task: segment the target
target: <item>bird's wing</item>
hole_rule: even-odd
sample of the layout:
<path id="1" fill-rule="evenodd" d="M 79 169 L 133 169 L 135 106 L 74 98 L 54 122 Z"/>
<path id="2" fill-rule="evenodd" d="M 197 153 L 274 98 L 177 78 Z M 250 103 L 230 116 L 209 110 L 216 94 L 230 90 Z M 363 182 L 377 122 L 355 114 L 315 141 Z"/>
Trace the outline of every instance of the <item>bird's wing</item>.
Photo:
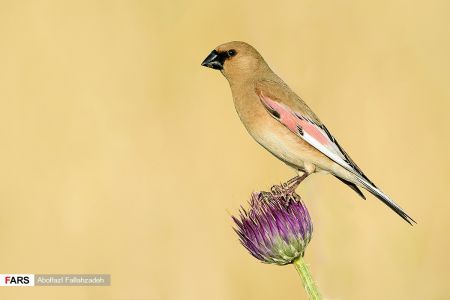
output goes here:
<path id="1" fill-rule="evenodd" d="M 261 89 L 256 88 L 256 91 L 262 103 L 271 115 L 282 124 L 295 134 L 304 140 L 332 160 L 344 168 L 353 173 L 362 177 L 375 187 L 375 186 L 363 173 L 360 169 L 347 154 L 328 130 L 315 116 L 292 108 L 278 99 L 273 99 L 276 97 L 270 96 Z"/>
<path id="2" fill-rule="evenodd" d="M 304 102 L 284 84 L 280 84 L 276 82 L 266 81 L 256 85 L 255 90 L 262 103 L 270 114 L 277 120 L 295 134 L 318 150 L 340 166 L 354 174 L 359 184 L 374 195 L 383 202 L 411 225 L 416 222 L 399 206 L 390 198 L 375 186 L 363 173 L 343 149 L 336 140 L 318 118 Z M 355 184 L 351 183 L 350 187 L 357 188 Z"/>

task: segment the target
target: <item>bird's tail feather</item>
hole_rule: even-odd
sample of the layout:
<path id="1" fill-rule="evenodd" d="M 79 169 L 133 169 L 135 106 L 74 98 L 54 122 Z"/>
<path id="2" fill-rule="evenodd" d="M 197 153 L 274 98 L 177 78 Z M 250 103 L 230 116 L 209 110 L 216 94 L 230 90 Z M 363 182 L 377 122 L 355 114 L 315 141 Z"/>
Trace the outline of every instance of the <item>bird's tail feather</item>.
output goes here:
<path id="1" fill-rule="evenodd" d="M 390 208 L 407 222 L 411 225 L 413 225 L 413 223 L 418 223 L 408 215 L 404 210 L 385 194 L 377 188 L 364 179 L 362 178 L 357 178 L 358 180 L 364 188 L 370 192 L 379 199 Z"/>
<path id="2" fill-rule="evenodd" d="M 365 196 L 359 188 L 355 184 L 351 182 L 341 178 L 335 175 L 334 175 L 335 177 L 348 186 L 358 194 L 362 199 L 366 200 L 366 198 Z"/>

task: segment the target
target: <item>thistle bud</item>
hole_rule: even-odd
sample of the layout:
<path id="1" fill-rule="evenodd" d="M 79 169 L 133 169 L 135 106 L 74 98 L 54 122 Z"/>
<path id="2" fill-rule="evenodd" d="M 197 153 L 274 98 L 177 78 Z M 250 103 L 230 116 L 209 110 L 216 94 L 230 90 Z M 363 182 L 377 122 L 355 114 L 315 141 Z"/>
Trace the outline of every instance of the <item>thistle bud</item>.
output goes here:
<path id="1" fill-rule="evenodd" d="M 236 226 L 234 229 L 238 235 L 241 243 L 255 258 L 265 263 L 284 265 L 292 263 L 297 259 L 303 256 L 306 247 L 311 239 L 313 228 L 310 216 L 300 197 L 291 189 L 275 186 L 271 192 L 257 192 L 253 193 L 249 202 L 250 206 L 248 211 L 241 207 L 239 218 L 232 216 Z"/>

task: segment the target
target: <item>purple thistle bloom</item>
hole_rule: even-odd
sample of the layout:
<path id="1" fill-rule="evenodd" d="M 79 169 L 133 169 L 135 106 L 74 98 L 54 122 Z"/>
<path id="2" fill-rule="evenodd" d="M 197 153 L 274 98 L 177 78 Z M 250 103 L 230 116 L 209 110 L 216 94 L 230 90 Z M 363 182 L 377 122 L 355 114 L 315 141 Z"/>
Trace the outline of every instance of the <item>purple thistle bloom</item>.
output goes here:
<path id="1" fill-rule="evenodd" d="M 310 216 L 305 206 L 298 195 L 292 189 L 276 186 L 269 192 L 257 192 L 253 193 L 249 202 L 250 206 L 248 211 L 241 207 L 239 218 L 233 216 L 232 218 L 237 226 L 234 230 L 238 235 L 241 243 L 254 257 L 265 263 L 284 265 L 292 263 L 296 259 L 303 255 L 306 247 L 311 239 L 313 228 Z"/>

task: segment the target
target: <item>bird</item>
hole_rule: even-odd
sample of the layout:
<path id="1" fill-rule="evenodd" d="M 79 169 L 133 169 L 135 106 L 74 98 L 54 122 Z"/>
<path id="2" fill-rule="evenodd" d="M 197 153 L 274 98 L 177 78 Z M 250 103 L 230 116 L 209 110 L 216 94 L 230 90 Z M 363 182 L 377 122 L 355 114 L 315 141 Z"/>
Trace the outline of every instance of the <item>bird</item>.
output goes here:
<path id="1" fill-rule="evenodd" d="M 288 182 L 295 187 L 307 177 L 313 173 L 322 172 L 331 174 L 355 191 L 361 198 L 366 199 L 360 188 L 364 189 L 375 196 L 411 225 L 416 222 L 395 202 L 378 188 L 362 171 L 341 146 L 336 139 L 305 102 L 276 74 L 272 70 L 261 55 L 253 46 L 241 41 L 232 41 L 220 45 L 213 49 L 200 65 L 219 70 L 228 81 L 230 86 L 235 108 L 241 121 L 253 139 L 277 158 L 295 170 L 298 174 Z"/>

